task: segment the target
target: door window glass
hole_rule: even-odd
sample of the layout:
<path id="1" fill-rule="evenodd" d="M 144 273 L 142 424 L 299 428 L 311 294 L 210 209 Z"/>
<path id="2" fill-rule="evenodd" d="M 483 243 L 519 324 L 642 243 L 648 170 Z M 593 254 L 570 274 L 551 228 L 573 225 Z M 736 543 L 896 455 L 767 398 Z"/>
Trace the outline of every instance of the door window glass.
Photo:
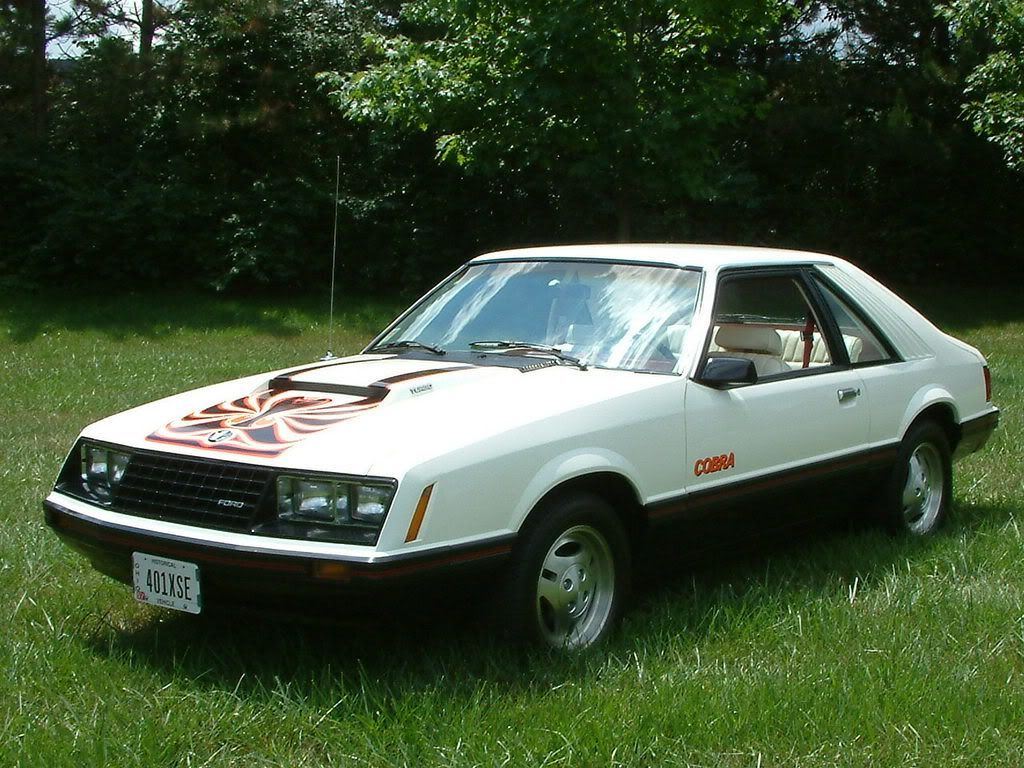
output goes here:
<path id="1" fill-rule="evenodd" d="M 834 357 L 822 332 L 820 322 L 807 298 L 799 280 L 792 276 L 768 275 L 726 277 L 721 283 L 715 307 L 714 324 L 708 356 L 744 357 L 753 361 L 759 380 L 806 369 L 832 365 Z"/>

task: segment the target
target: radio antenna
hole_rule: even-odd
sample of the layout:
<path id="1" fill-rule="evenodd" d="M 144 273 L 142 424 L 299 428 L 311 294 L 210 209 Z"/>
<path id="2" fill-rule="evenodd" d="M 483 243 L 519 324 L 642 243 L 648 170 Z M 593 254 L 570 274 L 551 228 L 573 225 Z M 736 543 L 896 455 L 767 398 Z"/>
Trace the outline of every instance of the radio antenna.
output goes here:
<path id="1" fill-rule="evenodd" d="M 334 359 L 333 349 L 334 333 L 333 315 L 334 305 L 337 244 L 338 215 L 340 179 L 340 155 L 336 155 L 336 174 L 334 194 L 334 213 L 330 291 L 330 300 L 328 338 L 328 347 L 326 353 L 320 360 L 326 361 Z"/>

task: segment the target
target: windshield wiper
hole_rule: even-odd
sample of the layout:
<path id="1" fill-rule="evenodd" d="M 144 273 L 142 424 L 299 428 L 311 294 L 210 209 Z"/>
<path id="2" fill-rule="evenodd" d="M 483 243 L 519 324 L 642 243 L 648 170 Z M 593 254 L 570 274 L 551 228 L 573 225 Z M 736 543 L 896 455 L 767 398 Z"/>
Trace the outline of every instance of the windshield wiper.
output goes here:
<path id="1" fill-rule="evenodd" d="M 482 340 L 469 343 L 470 349 L 486 349 L 507 351 L 511 352 L 518 351 L 539 353 L 552 356 L 560 360 L 576 366 L 581 370 L 588 370 L 588 364 L 579 358 L 572 356 L 553 346 L 523 341 L 499 340 Z"/>
<path id="2" fill-rule="evenodd" d="M 399 341 L 384 343 L 373 347 L 367 351 L 368 353 L 398 350 L 424 350 L 439 356 L 447 354 L 443 348 L 413 340 L 399 340 Z"/>

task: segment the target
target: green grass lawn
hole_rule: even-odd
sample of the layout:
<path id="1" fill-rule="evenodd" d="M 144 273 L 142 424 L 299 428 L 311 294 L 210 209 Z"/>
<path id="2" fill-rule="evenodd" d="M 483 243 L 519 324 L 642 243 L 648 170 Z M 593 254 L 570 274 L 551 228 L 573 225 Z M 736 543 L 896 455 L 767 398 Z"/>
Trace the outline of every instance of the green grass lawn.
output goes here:
<path id="1" fill-rule="evenodd" d="M 286 622 L 182 617 L 136 605 L 128 589 L 94 572 L 43 525 L 40 503 L 80 428 L 99 417 L 166 394 L 235 376 L 308 361 L 322 354 L 326 344 L 325 314 L 317 304 L 184 296 L 8 296 L 0 308 L 0 353 L 5 401 L 0 440 L 0 766 L 542 766 L 1015 766 L 1024 764 L 1024 480 L 1022 436 L 1024 312 L 1016 289 L 951 298 L 934 291 L 918 297 L 920 305 L 943 325 L 988 354 L 1004 423 L 985 451 L 957 465 L 953 521 L 939 537 L 926 542 L 895 541 L 873 530 L 817 534 L 796 545 L 682 573 L 639 598 L 611 643 L 571 659 L 494 645 L 480 628 L 447 619 L 421 624 L 301 626 Z M 399 308 L 395 305 L 340 302 L 336 352 L 354 351 Z"/>

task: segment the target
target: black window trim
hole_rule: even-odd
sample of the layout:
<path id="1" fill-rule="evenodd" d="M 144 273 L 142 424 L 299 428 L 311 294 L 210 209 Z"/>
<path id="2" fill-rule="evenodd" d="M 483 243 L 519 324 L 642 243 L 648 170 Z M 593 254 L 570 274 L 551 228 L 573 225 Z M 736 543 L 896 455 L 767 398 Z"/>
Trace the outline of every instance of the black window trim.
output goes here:
<path id="1" fill-rule="evenodd" d="M 710 356 L 709 349 L 712 338 L 717 305 L 723 283 L 730 279 L 764 276 L 769 277 L 790 277 L 796 281 L 812 311 L 824 325 L 821 329 L 832 358 L 832 364 L 799 369 L 770 375 L 753 383 L 740 386 L 753 386 L 880 364 L 888 364 L 896 360 L 876 361 L 860 365 L 851 363 L 837 323 L 814 282 L 812 274 L 824 279 L 814 264 L 778 265 L 734 267 L 720 270 L 716 280 L 715 300 L 700 359 L 693 379 L 699 383 Z M 858 311 L 858 319 L 863 320 L 862 311 L 856 303 L 849 302 L 845 294 L 839 290 L 834 292 Z M 879 334 L 885 345 L 891 349 L 890 341 Z M 873 324 L 865 323 L 870 330 L 877 333 Z M 834 290 L 831 281 L 827 281 L 829 288 Z"/>
<path id="2" fill-rule="evenodd" d="M 853 363 L 849 362 L 844 342 L 840 344 L 848 362 L 849 368 L 858 369 L 903 362 L 903 358 L 891 341 L 856 301 L 817 268 L 808 269 L 807 279 L 818 298 L 820 304 L 827 307 L 827 303 L 821 294 L 818 283 L 824 286 L 834 294 L 852 311 L 854 318 L 864 325 L 882 345 L 888 357 L 884 359 Z M 828 315 L 840 340 L 842 339 L 842 332 L 830 311 Z"/>

